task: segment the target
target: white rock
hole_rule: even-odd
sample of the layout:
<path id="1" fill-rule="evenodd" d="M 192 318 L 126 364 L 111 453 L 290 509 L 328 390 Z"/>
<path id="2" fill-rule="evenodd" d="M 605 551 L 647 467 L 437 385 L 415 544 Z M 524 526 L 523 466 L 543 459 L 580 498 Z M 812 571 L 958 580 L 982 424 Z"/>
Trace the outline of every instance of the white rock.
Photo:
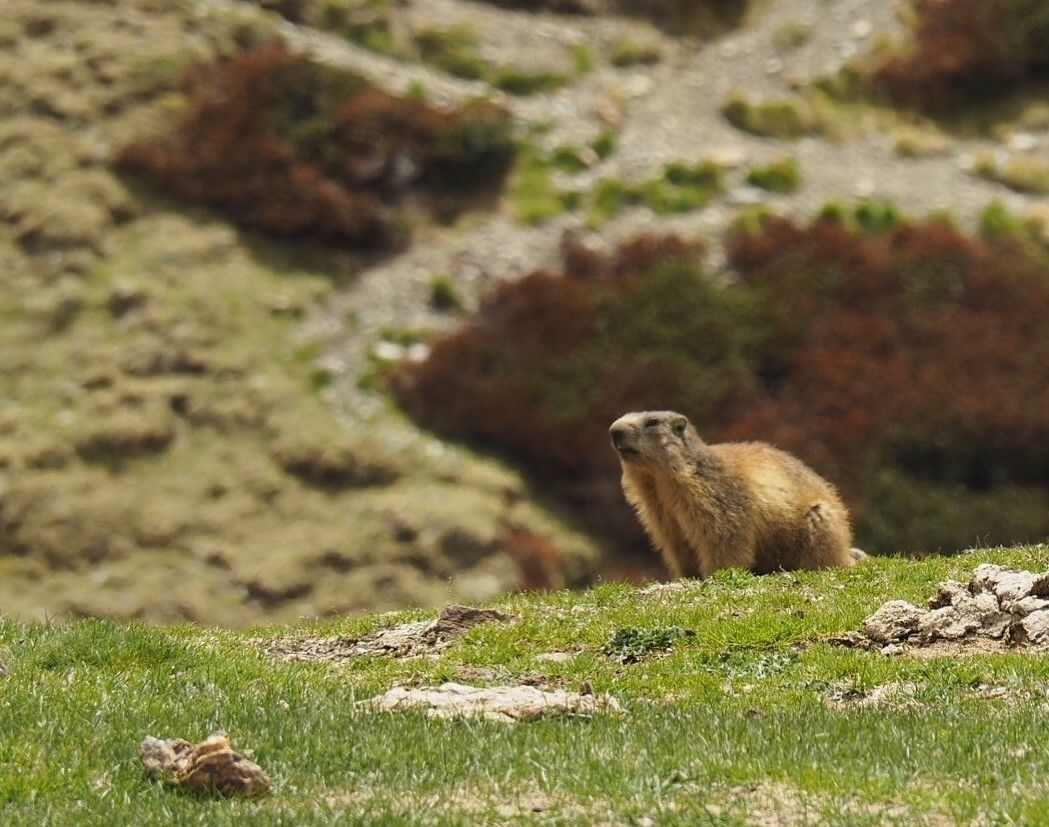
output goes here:
<path id="1" fill-rule="evenodd" d="M 707 159 L 720 168 L 725 169 L 735 169 L 745 164 L 748 156 L 745 150 L 740 146 L 730 146 L 717 147 L 706 155 Z"/>
<path id="2" fill-rule="evenodd" d="M 1040 142 L 1038 136 L 1028 132 L 1019 132 L 1010 134 L 1005 141 L 1007 147 L 1012 151 L 1019 152 L 1027 152 L 1036 149 Z"/>
<path id="3" fill-rule="evenodd" d="M 854 22 L 850 28 L 850 32 L 853 37 L 857 39 L 864 39 L 870 36 L 873 31 L 873 26 L 869 20 L 861 19 Z"/>
<path id="4" fill-rule="evenodd" d="M 1049 610 L 1041 610 L 1028 615 L 1020 624 L 1028 642 L 1037 645 L 1049 645 Z"/>
<path id="5" fill-rule="evenodd" d="M 565 663 L 571 661 L 574 657 L 574 653 L 564 652 L 549 652 L 539 654 L 534 657 L 534 660 L 549 663 Z"/>
<path id="6" fill-rule="evenodd" d="M 615 699 L 604 695 L 580 694 L 563 691 L 544 691 L 532 686 L 500 686 L 483 688 L 454 683 L 445 683 L 439 687 L 421 688 L 394 687 L 382 696 L 361 703 L 381 711 L 390 711 L 408 708 L 425 708 L 428 716 L 442 718 L 458 718 L 480 716 L 493 720 L 509 723 L 562 715 L 591 715 L 600 711 L 621 713 L 622 709 Z"/>
<path id="7" fill-rule="evenodd" d="M 883 643 L 896 643 L 916 632 L 925 612 L 907 601 L 893 600 L 886 603 L 863 622 L 863 632 L 872 640 Z"/>

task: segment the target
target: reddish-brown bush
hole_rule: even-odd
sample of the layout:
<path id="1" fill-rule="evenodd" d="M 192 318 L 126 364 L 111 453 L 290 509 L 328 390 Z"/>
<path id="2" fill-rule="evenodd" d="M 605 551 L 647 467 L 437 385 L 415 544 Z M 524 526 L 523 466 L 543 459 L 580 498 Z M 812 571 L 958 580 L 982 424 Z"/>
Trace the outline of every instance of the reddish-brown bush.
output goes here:
<path id="1" fill-rule="evenodd" d="M 732 236 L 728 252 L 740 283 L 721 286 L 702 276 L 694 251 L 674 239 L 643 238 L 607 256 L 574 244 L 566 248 L 566 273 L 539 272 L 497 290 L 462 330 L 436 343 L 427 362 L 403 369 L 394 386 L 410 412 L 441 431 L 512 453 L 547 483 L 558 483 L 596 523 L 620 533 L 630 520 L 614 484 L 616 464 L 605 435 L 608 423 L 627 409 L 674 408 L 687 412 L 710 441 L 762 439 L 794 451 L 840 484 L 858 513 L 861 538 L 882 550 L 935 542 L 947 549 L 980 539 L 1012 541 L 1049 534 L 1049 349 L 1049 263 L 1043 255 L 1009 238 L 991 242 L 962 235 L 942 222 L 905 224 L 871 233 L 829 220 L 803 226 L 771 218 L 757 230 Z M 888 479 L 914 496 L 884 497 Z M 987 520 L 987 514 L 1002 514 L 1007 490 L 1010 520 Z"/>
<path id="2" fill-rule="evenodd" d="M 514 151 L 505 113 L 489 104 L 475 103 L 456 111 L 429 107 L 418 98 L 397 98 L 377 90 L 358 77 L 294 55 L 278 44 L 246 52 L 218 65 L 194 71 L 189 78 L 189 103 L 175 132 L 167 138 L 129 145 L 118 154 L 118 167 L 143 174 L 179 198 L 221 209 L 243 224 L 284 236 L 309 236 L 325 240 L 374 245 L 389 241 L 395 230 L 397 199 L 410 187 L 468 190 L 500 180 Z"/>
<path id="3" fill-rule="evenodd" d="M 968 100 L 985 98 L 1047 76 L 1049 72 L 1049 5 L 1042 0 L 916 0 L 914 41 L 908 53 L 889 57 L 876 72 L 876 80 L 895 99 L 906 104 L 934 110 L 955 106 Z"/>
<path id="4" fill-rule="evenodd" d="M 487 0 L 496 5 L 518 8 L 535 11 L 542 10 L 574 14 L 623 14 L 647 19 L 675 34 L 710 34 L 739 23 L 750 6 L 750 0 Z"/>

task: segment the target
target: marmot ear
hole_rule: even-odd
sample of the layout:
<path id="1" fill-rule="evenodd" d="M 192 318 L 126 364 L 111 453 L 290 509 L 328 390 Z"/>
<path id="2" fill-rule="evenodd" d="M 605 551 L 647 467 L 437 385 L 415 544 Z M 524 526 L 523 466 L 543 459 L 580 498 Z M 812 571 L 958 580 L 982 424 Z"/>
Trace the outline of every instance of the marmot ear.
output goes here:
<path id="1" fill-rule="evenodd" d="M 682 416 L 678 416 L 673 420 L 671 425 L 673 432 L 679 435 L 683 435 L 688 425 L 688 421 L 686 417 Z"/>

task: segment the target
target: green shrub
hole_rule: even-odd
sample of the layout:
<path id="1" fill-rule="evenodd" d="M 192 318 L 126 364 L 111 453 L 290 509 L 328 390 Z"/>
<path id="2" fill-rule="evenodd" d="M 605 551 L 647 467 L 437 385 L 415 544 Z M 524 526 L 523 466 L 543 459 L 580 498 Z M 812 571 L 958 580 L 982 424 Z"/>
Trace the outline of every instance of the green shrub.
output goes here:
<path id="1" fill-rule="evenodd" d="M 553 182 L 551 161 L 536 147 L 527 147 L 521 151 L 511 183 L 511 195 L 515 218 L 520 222 L 531 225 L 539 224 L 563 213 L 567 207 Z"/>
<path id="2" fill-rule="evenodd" d="M 470 80 L 484 80 L 489 76 L 490 67 L 477 51 L 477 40 L 472 30 L 464 26 L 457 26 L 445 29 L 429 28 L 416 34 L 414 40 L 417 48 L 423 60 L 454 76 Z"/>
<path id="3" fill-rule="evenodd" d="M 649 41 L 640 41 L 627 38 L 621 38 L 614 43 L 609 54 L 609 61 L 616 67 L 627 67 L 635 65 L 651 65 L 659 62 L 662 57 L 662 52 L 657 43 Z"/>
<path id="4" fill-rule="evenodd" d="M 775 193 L 788 194 L 793 192 L 799 187 L 801 180 L 801 174 L 796 160 L 791 156 L 786 156 L 764 167 L 757 167 L 748 172 L 747 183 Z"/>
<path id="5" fill-rule="evenodd" d="M 731 96 L 722 106 L 722 113 L 728 122 L 738 129 L 761 136 L 785 139 L 791 139 L 818 132 L 820 128 L 817 119 L 806 104 L 799 100 L 789 100 L 767 101 L 755 103 L 739 93 Z"/>
<path id="6" fill-rule="evenodd" d="M 1002 202 L 995 200 L 988 205 L 981 213 L 979 225 L 981 234 L 991 239 L 1018 235 L 1021 224 Z"/>
<path id="7" fill-rule="evenodd" d="M 617 133 L 611 130 L 605 130 L 596 137 L 591 146 L 598 158 L 603 160 L 609 156 L 614 152 L 618 138 Z"/>
<path id="8" fill-rule="evenodd" d="M 1041 195 L 1049 194 L 1049 164 L 1037 157 L 1017 156 L 1000 163 L 990 154 L 979 159 L 975 170 L 980 176 L 1004 184 L 1015 191 Z"/>
<path id="9" fill-rule="evenodd" d="M 449 28 L 428 28 L 416 34 L 414 39 L 416 47 L 423 60 L 452 75 L 470 80 L 480 80 L 510 94 L 524 96 L 552 90 L 566 83 L 570 79 L 566 73 L 547 70 L 528 70 L 515 67 L 492 64 L 479 53 L 476 34 L 467 26 L 456 26 Z M 578 66 L 584 58 L 578 51 L 574 56 Z"/>
<path id="10" fill-rule="evenodd" d="M 627 627 L 616 629 L 601 651 L 623 664 L 637 663 L 654 654 L 669 651 L 677 640 L 683 637 L 694 636 L 695 632 L 676 626 L 645 629 Z"/>
<path id="11" fill-rule="evenodd" d="M 654 212 L 662 215 L 692 211 L 706 206 L 723 188 L 722 171 L 712 162 L 702 161 L 693 166 L 677 162 L 667 165 L 660 177 L 636 184 L 628 183 L 615 179 L 603 179 L 594 189 L 590 211 L 591 222 L 599 225 L 623 209 L 633 206 L 646 206 Z"/>
<path id="12" fill-rule="evenodd" d="M 461 309 L 462 301 L 452 278 L 446 275 L 434 277 L 430 284 L 430 294 L 429 303 L 432 308 L 442 312 L 455 311 Z"/>
<path id="13" fill-rule="evenodd" d="M 565 73 L 546 70 L 526 70 L 513 67 L 504 67 L 496 72 L 490 79 L 490 83 L 497 88 L 510 94 L 524 96 L 550 91 L 564 85 L 569 78 Z"/>

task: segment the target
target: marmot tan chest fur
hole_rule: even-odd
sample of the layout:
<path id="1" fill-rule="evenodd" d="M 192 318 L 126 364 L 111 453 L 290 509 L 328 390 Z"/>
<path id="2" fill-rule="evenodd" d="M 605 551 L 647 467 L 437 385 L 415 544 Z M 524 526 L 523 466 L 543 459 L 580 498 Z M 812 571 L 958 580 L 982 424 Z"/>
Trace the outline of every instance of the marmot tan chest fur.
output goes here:
<path id="1" fill-rule="evenodd" d="M 834 487 L 796 458 L 763 443 L 705 444 L 686 417 L 670 411 L 628 413 L 611 425 L 611 438 L 623 466 L 623 491 L 674 576 L 707 576 L 725 567 L 743 567 L 758 573 L 854 565 L 865 553 L 852 549 L 849 516 Z"/>

